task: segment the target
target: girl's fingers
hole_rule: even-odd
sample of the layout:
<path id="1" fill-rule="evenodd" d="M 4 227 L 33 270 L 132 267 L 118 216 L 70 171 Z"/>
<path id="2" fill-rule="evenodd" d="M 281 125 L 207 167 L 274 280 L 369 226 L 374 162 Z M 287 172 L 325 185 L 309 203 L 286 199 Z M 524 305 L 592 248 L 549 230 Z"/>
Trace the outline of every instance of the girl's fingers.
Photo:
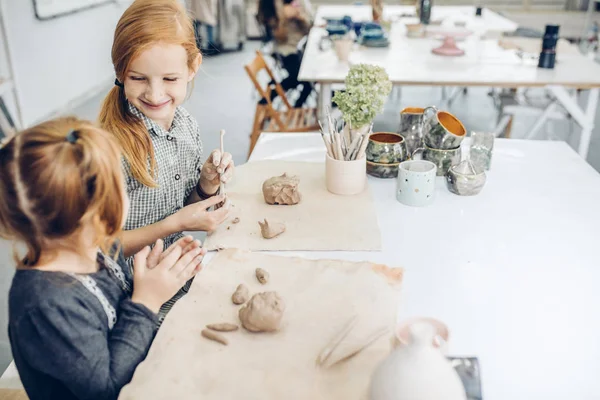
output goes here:
<path id="1" fill-rule="evenodd" d="M 147 259 L 147 264 L 149 268 L 153 268 L 159 263 L 161 252 L 162 254 L 163 246 L 163 242 L 161 239 L 157 239 Z"/>
<path id="2" fill-rule="evenodd" d="M 134 272 L 138 273 L 139 272 L 143 271 L 146 267 L 147 263 L 147 259 L 150 252 L 150 248 L 149 246 L 145 246 L 142 250 L 135 254 L 134 259 Z"/>
<path id="3" fill-rule="evenodd" d="M 230 153 L 224 153 L 221 158 L 219 166 L 218 165 L 217 171 L 221 174 L 227 170 L 230 166 L 231 163 L 232 165 L 232 157 Z"/>
<path id="4" fill-rule="evenodd" d="M 212 162 L 215 167 L 217 167 L 221 164 L 221 160 L 222 156 L 220 150 L 216 150 L 215 148 L 212 153 Z"/>
<path id="5" fill-rule="evenodd" d="M 205 254 L 200 254 L 193 259 L 178 275 L 178 278 L 182 279 L 184 282 L 188 280 L 201 270 L 202 266 L 202 261 Z"/>
<path id="6" fill-rule="evenodd" d="M 201 242 L 200 240 L 194 240 L 185 247 L 184 248 L 182 254 L 184 254 L 196 248 L 200 247 L 202 243 Z"/>
<path id="7" fill-rule="evenodd" d="M 191 235 L 187 235 L 179 239 L 168 247 L 161 255 L 160 261 L 162 261 L 166 256 L 172 252 L 175 247 L 183 247 L 193 240 L 193 238 Z"/>
<path id="8" fill-rule="evenodd" d="M 194 258 L 200 254 L 201 250 L 200 248 L 193 249 L 195 250 L 190 251 L 184 255 L 182 255 L 179 259 L 170 269 L 170 271 L 178 275 Z"/>
<path id="9" fill-rule="evenodd" d="M 179 246 L 172 246 L 174 247 L 172 251 L 159 263 L 158 267 L 162 268 L 169 269 L 175 265 L 181 256 L 182 250 L 183 249 Z"/>

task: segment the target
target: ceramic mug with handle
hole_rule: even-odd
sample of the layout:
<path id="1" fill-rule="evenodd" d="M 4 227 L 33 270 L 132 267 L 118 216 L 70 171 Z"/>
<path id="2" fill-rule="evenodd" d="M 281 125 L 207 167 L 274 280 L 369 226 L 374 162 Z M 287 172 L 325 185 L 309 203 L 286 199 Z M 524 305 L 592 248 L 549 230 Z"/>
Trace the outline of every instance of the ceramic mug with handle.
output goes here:
<path id="1" fill-rule="evenodd" d="M 431 148 L 438 149 L 454 149 L 460 146 L 461 142 L 466 136 L 467 131 L 461 121 L 449 112 L 437 110 L 433 105 L 424 109 L 423 115 L 423 140 L 424 144 Z"/>
<path id="2" fill-rule="evenodd" d="M 411 156 L 412 160 L 421 158 L 435 164 L 437 168 L 437 176 L 445 176 L 451 167 L 460 163 L 462 157 L 461 146 L 453 149 L 437 149 L 424 145 L 423 147 L 416 150 Z"/>

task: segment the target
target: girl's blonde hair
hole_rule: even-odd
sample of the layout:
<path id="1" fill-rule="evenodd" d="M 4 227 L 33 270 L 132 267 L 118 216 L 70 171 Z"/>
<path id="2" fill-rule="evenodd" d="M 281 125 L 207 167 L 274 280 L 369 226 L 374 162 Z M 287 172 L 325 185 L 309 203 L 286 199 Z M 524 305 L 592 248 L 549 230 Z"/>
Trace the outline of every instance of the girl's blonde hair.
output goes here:
<path id="1" fill-rule="evenodd" d="M 160 43 L 181 45 L 186 51 L 188 59 L 188 67 L 193 71 L 200 56 L 196 43 L 193 25 L 185 9 L 179 0 L 136 0 L 123 14 L 116 27 L 112 50 L 112 60 L 118 82 L 124 82 L 131 63 L 138 55 L 153 45 Z M 105 99 L 101 110 L 99 120 L 102 127 L 115 135 L 123 149 L 124 155 L 130 166 L 133 177 L 146 186 L 156 187 L 156 163 L 152 142 L 143 122 L 129 112 L 123 87 L 114 86 Z"/>
<path id="2" fill-rule="evenodd" d="M 85 223 L 91 222 L 95 232 L 95 244 L 107 252 L 113 244 L 123 224 L 125 191 L 120 159 L 120 149 L 115 139 L 108 133 L 89 122 L 69 117 L 45 122 L 19 133 L 7 142 L 0 150 L 0 237 L 24 243 L 27 249 L 26 254 L 20 258 L 16 250 L 14 254 L 18 267 L 31 267 L 39 263 L 42 251 L 51 257 L 56 249 L 67 249 L 79 252 L 81 244 L 79 234 Z"/>

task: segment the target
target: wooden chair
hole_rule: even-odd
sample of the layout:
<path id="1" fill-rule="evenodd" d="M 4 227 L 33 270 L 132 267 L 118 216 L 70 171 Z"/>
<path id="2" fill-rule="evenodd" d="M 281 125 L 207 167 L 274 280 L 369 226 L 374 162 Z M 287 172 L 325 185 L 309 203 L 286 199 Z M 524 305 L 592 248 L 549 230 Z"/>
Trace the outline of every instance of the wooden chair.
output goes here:
<path id="1" fill-rule="evenodd" d="M 266 100 L 266 104 L 257 103 L 255 115 L 250 140 L 250 145 L 248 155 L 249 157 L 262 131 L 263 132 L 306 132 L 319 130 L 316 108 L 293 108 L 289 102 L 285 93 L 279 82 L 277 82 L 271 70 L 263 57 L 257 50 L 255 59 L 249 64 L 244 67 L 260 96 Z M 263 70 L 266 71 L 271 81 L 275 83 L 275 90 L 286 108 L 282 110 L 275 109 L 271 100 L 272 85 L 268 83 L 263 87 L 258 80 L 258 73 Z"/>

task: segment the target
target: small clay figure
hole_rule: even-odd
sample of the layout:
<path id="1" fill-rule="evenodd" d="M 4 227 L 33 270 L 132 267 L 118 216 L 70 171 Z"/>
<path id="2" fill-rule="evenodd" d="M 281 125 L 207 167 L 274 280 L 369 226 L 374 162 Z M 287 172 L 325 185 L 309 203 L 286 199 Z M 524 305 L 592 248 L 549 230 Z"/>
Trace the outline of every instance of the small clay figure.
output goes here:
<path id="1" fill-rule="evenodd" d="M 276 222 L 268 222 L 265 217 L 264 222 L 257 222 L 260 226 L 262 236 L 266 239 L 271 239 L 281 234 L 285 231 L 285 224 Z"/>
<path id="2" fill-rule="evenodd" d="M 228 332 L 237 331 L 239 328 L 239 326 L 235 324 L 227 323 L 220 323 L 216 324 L 210 324 L 206 326 L 209 329 L 214 331 L 223 332 Z"/>
<path id="3" fill-rule="evenodd" d="M 237 305 L 243 304 L 244 303 L 248 300 L 249 296 L 249 291 L 247 287 L 243 284 L 240 284 L 235 291 L 232 296 L 232 302 Z"/>
<path id="4" fill-rule="evenodd" d="M 262 284 L 266 284 L 268 281 L 270 276 L 268 272 L 265 270 L 261 268 L 256 268 L 256 269 L 255 273 L 258 281 Z"/>
<path id="5" fill-rule="evenodd" d="M 285 308 L 285 304 L 283 300 L 277 292 L 272 291 L 255 294 L 246 305 L 239 310 L 239 318 L 244 328 L 251 332 L 271 332 L 279 330 Z"/>
<path id="6" fill-rule="evenodd" d="M 202 330 L 201 335 L 210 340 L 212 340 L 220 343 L 224 345 L 228 345 L 228 341 L 225 337 L 218 333 L 207 329 L 203 329 L 205 330 Z"/>
<path id="7" fill-rule="evenodd" d="M 289 177 L 285 172 L 283 175 L 269 178 L 263 184 L 262 189 L 264 198 L 267 204 L 278 205 L 294 205 L 299 203 L 301 199 L 301 195 L 298 189 L 300 179 L 296 176 Z"/>
<path id="8" fill-rule="evenodd" d="M 240 222 L 240 218 L 238 217 L 236 217 L 232 220 L 232 224 L 236 224 Z"/>

